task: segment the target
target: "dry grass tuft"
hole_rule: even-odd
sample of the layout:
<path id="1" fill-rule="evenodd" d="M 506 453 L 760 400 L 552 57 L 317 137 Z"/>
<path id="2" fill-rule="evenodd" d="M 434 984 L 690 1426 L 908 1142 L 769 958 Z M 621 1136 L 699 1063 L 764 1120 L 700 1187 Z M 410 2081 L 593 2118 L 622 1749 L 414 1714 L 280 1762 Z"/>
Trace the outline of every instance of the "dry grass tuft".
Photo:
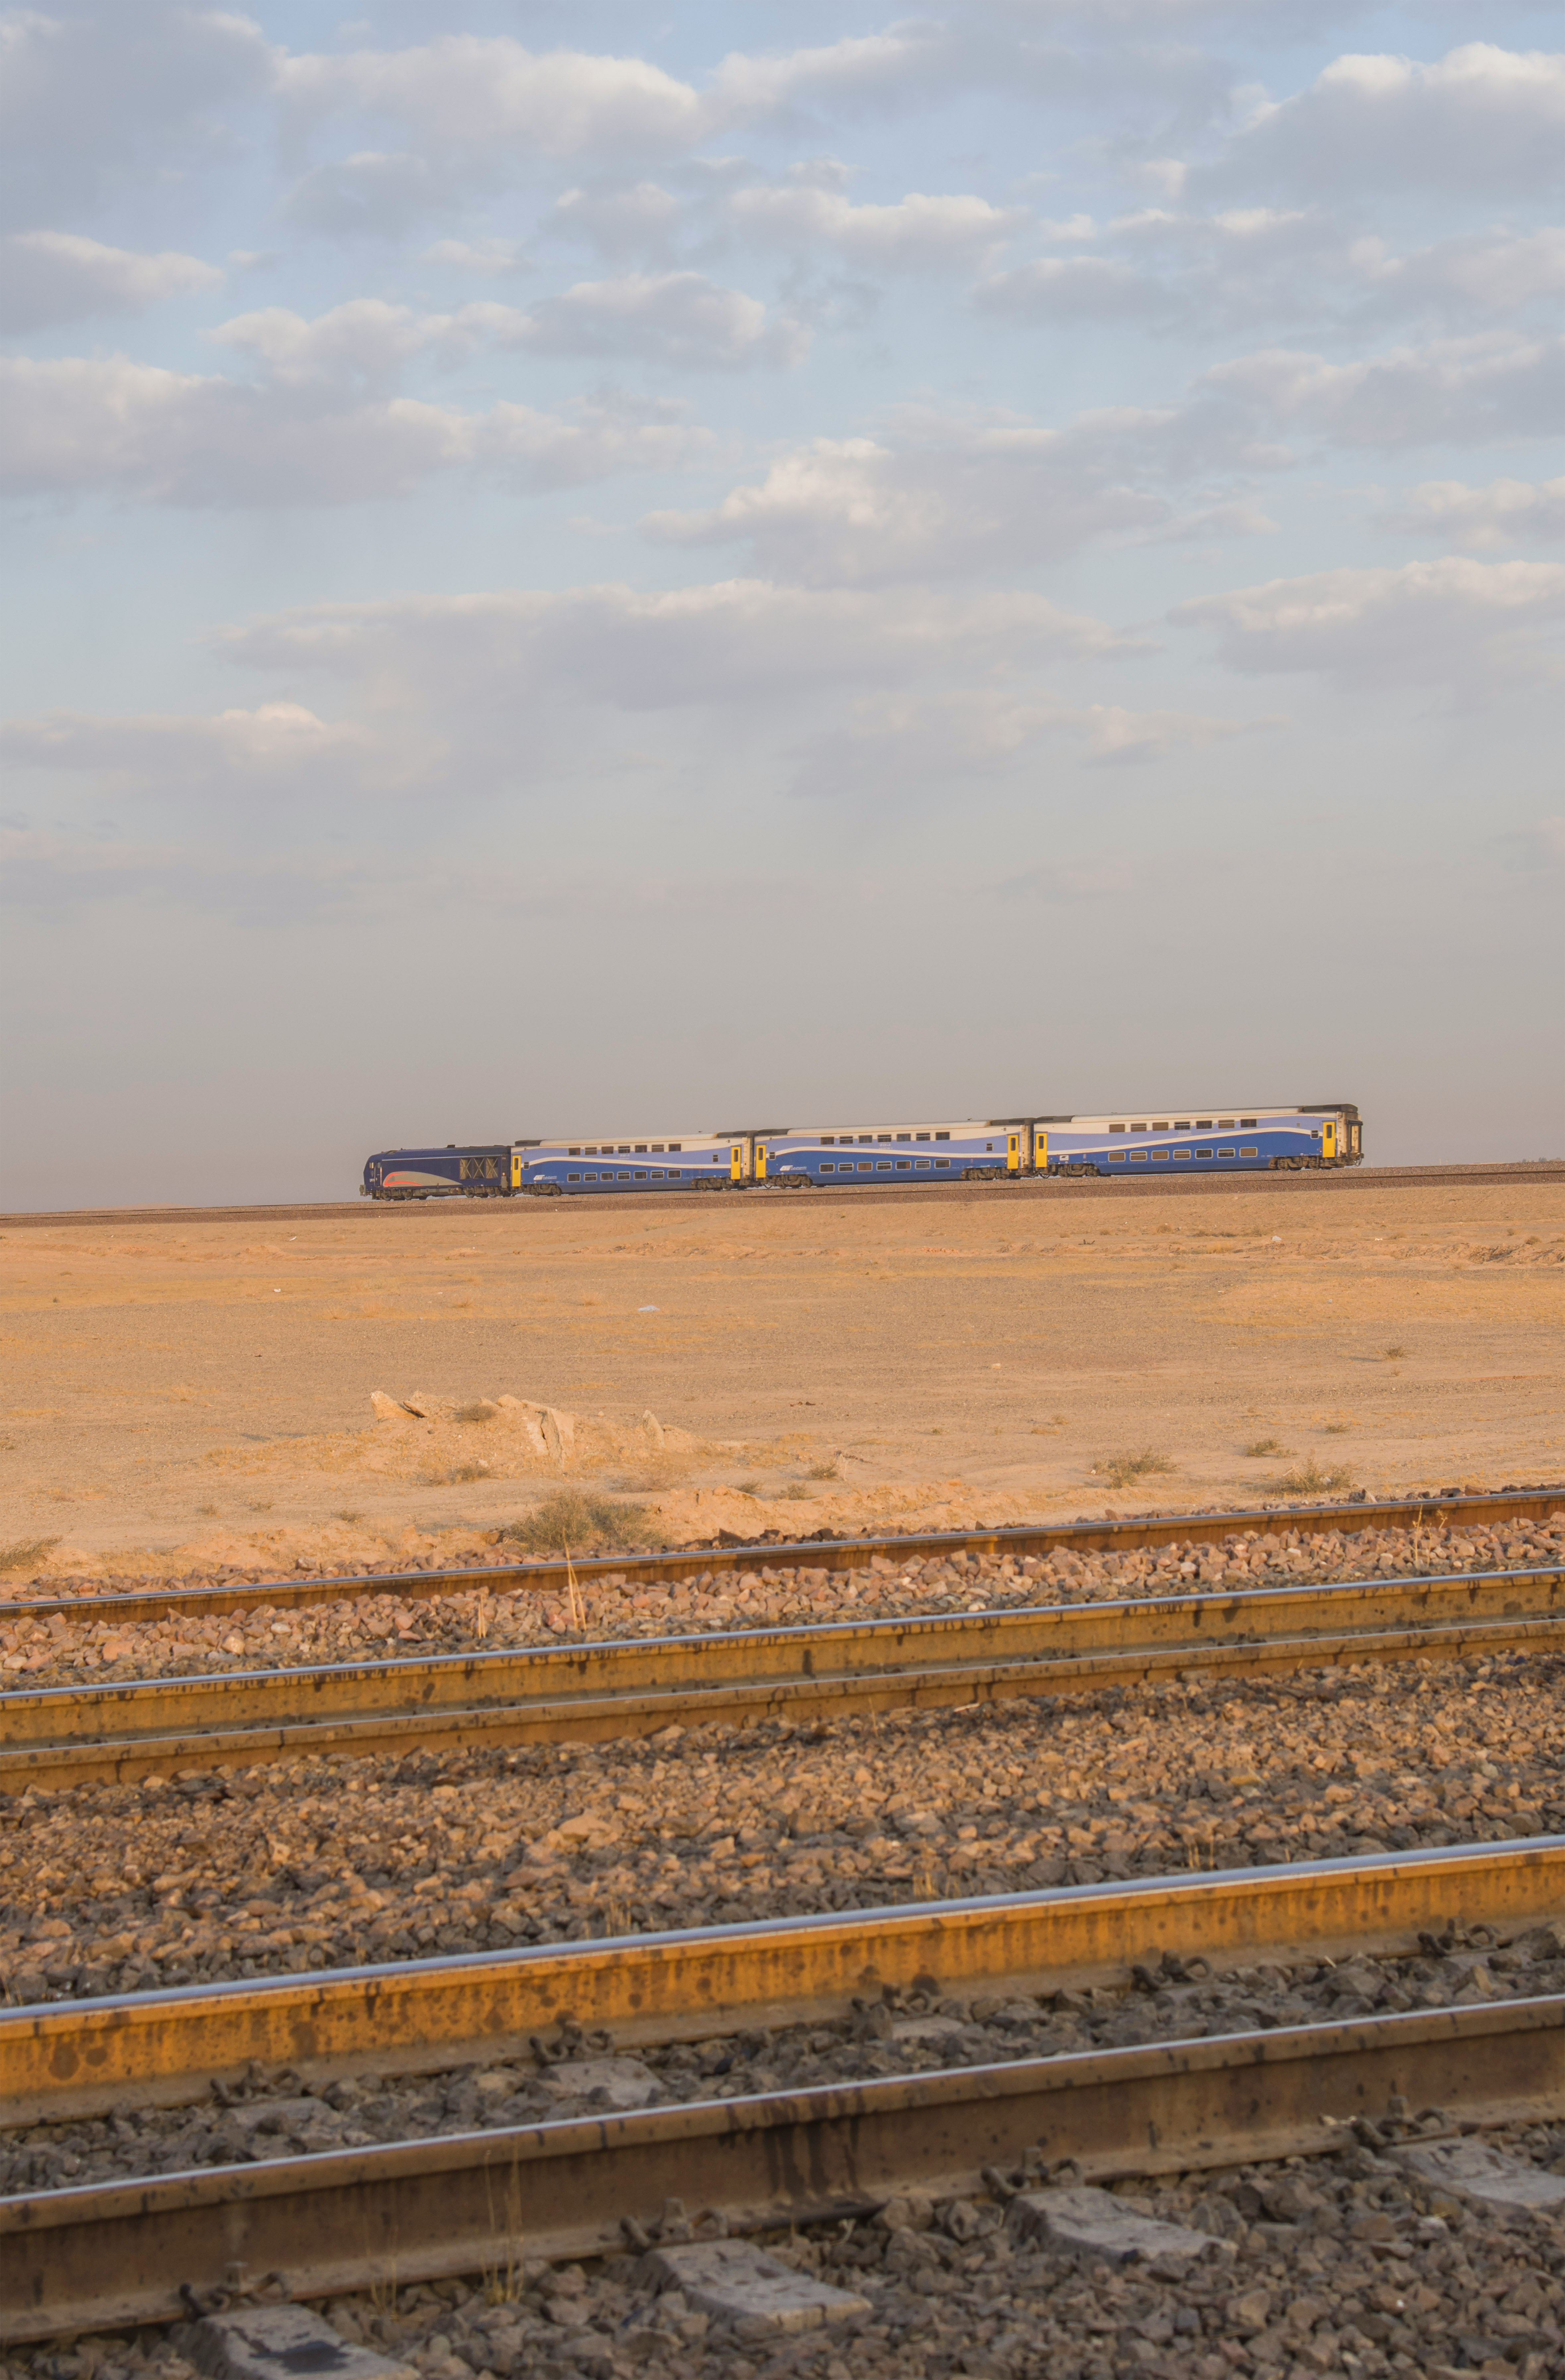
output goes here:
<path id="1" fill-rule="evenodd" d="M 1292 1495 L 1316 1495 L 1349 1490 L 1355 1485 L 1352 1472 L 1344 1466 L 1320 1467 L 1313 1456 L 1292 1471 L 1268 1482 L 1268 1488 L 1275 1492 Z"/>
<path id="2" fill-rule="evenodd" d="M 1255 1458 L 1273 1456 L 1286 1456 L 1291 1451 L 1274 1436 L 1252 1441 L 1244 1446 L 1243 1452 L 1246 1457 Z"/>
<path id="3" fill-rule="evenodd" d="M 57 1536 L 26 1540 L 18 1540 L 0 1548 L 0 1573 L 31 1567 L 42 1561 L 60 1540 Z"/>
<path id="4" fill-rule="evenodd" d="M 841 1477 L 839 1467 L 834 1460 L 825 1459 L 808 1467 L 806 1476 L 818 1480 L 832 1480 Z"/>
<path id="5" fill-rule="evenodd" d="M 536 1555 L 569 1555 L 614 1550 L 643 1542 L 645 1535 L 645 1509 L 639 1505 L 617 1503 L 574 1490 L 563 1489 L 542 1500 L 532 1511 L 501 1531 L 502 1539 Z"/>
<path id="6" fill-rule="evenodd" d="M 1174 1463 L 1165 1455 L 1150 1448 L 1098 1460 L 1092 1467 L 1093 1475 L 1115 1488 L 1122 1488 L 1145 1476 L 1171 1474 L 1176 1468 Z"/>

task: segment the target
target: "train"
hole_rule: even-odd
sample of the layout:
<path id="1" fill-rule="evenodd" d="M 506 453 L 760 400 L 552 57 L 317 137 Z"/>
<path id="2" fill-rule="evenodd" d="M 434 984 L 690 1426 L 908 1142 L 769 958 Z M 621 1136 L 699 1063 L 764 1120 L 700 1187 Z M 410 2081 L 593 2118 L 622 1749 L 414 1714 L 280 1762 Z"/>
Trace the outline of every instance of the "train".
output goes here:
<path id="1" fill-rule="evenodd" d="M 1357 1106 L 1343 1101 L 1289 1106 L 1207 1102 L 1159 1119 L 1148 1112 L 1035 1116 L 922 1123 L 793 1125 L 636 1137 L 522 1138 L 503 1144 L 381 1150 L 366 1160 L 359 1195 L 388 1201 L 447 1197 L 583 1196 L 702 1191 L 914 1185 L 921 1181 L 991 1182 L 1046 1177 L 1150 1178 L 1153 1167 L 1179 1174 L 1334 1169 L 1363 1162 L 1363 1122 Z"/>

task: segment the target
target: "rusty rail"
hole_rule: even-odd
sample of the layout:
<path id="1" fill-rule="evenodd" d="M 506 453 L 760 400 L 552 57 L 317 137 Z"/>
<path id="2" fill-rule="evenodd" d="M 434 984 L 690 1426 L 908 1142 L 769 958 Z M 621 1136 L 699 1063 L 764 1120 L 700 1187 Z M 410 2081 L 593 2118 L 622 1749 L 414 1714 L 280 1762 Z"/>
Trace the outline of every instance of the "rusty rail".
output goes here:
<path id="1" fill-rule="evenodd" d="M 1310 1666 L 1565 1646 L 1565 1570 L 1556 1568 L 1182 1596 L 570 1645 L 0 1693 L 0 1791 L 128 1779 L 181 1767 L 247 1765 L 311 1754 L 337 1756 L 607 1738 L 719 1720 L 862 1712 L 1096 1690 L 1199 1672 L 1243 1676 Z"/>
<path id="2" fill-rule="evenodd" d="M 276 2277 L 294 2299 L 505 2266 L 520 2251 L 559 2258 L 600 2253 L 623 2245 L 623 2218 L 654 2222 L 669 2197 L 722 2211 L 734 2231 L 870 2211 L 899 2191 L 917 2188 L 937 2195 L 986 2189 L 985 2169 L 1016 2168 L 1031 2150 L 1050 2162 L 1073 2156 L 1087 2178 L 1192 2169 L 1331 2149 L 1353 2120 L 1400 2106 L 1438 2106 L 1453 2127 L 1556 2118 L 1565 2110 L 1565 1999 L 1550 1998 L 1086 2054 L 582 2119 L 0 2200 L 0 2341 L 11 2343 L 178 2316 L 182 2287 L 220 2290 L 244 2274 Z"/>
<path id="3" fill-rule="evenodd" d="M 177 2104 L 205 2095 L 212 2080 L 237 2081 L 253 2062 L 319 2080 L 363 2070 L 419 2072 L 530 2053 L 531 2037 L 568 2019 L 629 2045 L 843 2014 L 857 1998 L 932 1977 L 948 1992 L 1056 1990 L 1126 1979 L 1136 1963 L 1156 1967 L 1163 1953 L 1219 1967 L 1267 1958 L 1416 1950 L 1422 1937 L 1480 1925 L 1510 1937 L 1565 1913 L 1565 1835 L 898 1906 L 134 1994 L 0 2010 L 0 2064 L 10 2123 L 101 2114 L 117 2103 Z"/>
<path id="4" fill-rule="evenodd" d="M 990 1556 L 1123 1551 L 1177 1544 L 1215 1544 L 1234 1534 L 1264 1536 L 1335 1531 L 1349 1535 L 1387 1526 L 1484 1525 L 1509 1521 L 1546 1521 L 1565 1510 L 1565 1483 L 1488 1492 L 1443 1491 L 1422 1497 L 1089 1520 L 775 1543 L 757 1541 L 575 1559 L 571 1566 L 579 1583 L 609 1578 L 633 1584 L 674 1584 L 704 1574 L 770 1568 L 864 1569 L 878 1555 L 893 1561 L 962 1552 Z M 142 1590 L 104 1595 L 90 1592 L 7 1602 L 6 1618 L 111 1614 L 115 1620 L 235 1614 L 260 1607 L 296 1609 L 363 1596 L 391 1595 L 412 1601 L 472 1591 L 564 1590 L 567 1562 L 552 1560 L 458 1569 Z"/>

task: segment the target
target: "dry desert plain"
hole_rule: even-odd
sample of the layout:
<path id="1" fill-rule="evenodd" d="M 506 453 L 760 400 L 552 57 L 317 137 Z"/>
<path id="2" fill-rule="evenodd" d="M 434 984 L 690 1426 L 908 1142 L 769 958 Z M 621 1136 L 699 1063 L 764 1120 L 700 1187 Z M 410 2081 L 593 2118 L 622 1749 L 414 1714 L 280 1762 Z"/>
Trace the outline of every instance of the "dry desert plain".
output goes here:
<path id="1" fill-rule="evenodd" d="M 348 1568 L 463 1555 L 564 1481 L 645 1506 L 644 1541 L 677 1543 L 738 1531 L 943 1524 L 1252 1503 L 1310 1463 L 1371 1492 L 1560 1476 L 1565 1193 L 1557 1180 L 1379 1185 L 1366 1176 L 1201 1195 L 1051 1196 L 1046 1186 L 901 1202 L 756 1194 L 701 1202 L 455 1204 L 287 1219 L 33 1224 L 0 1232 L 0 1592 L 54 1577 Z M 1149 1451 L 1166 1467 L 1126 1479 L 1113 1460 Z M 541 1431 L 536 1407 L 576 1418 Z"/>

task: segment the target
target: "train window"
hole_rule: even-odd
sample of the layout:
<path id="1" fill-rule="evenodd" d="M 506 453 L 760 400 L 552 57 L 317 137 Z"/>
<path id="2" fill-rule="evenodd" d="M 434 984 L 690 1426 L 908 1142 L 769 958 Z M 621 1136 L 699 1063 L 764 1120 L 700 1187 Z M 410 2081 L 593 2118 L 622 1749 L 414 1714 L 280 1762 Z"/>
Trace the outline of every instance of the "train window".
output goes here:
<path id="1" fill-rule="evenodd" d="M 1170 1151 L 1166 1148 L 1157 1148 L 1150 1152 L 1152 1159 L 1156 1161 L 1167 1161 L 1170 1156 Z"/>
<path id="2" fill-rule="evenodd" d="M 579 1172 L 568 1172 L 566 1177 L 568 1182 L 578 1182 L 582 1178 Z"/>
<path id="3" fill-rule="evenodd" d="M 1171 1128 L 1178 1132 L 1192 1129 L 1189 1120 L 1176 1120 Z"/>
<path id="4" fill-rule="evenodd" d="M 875 1170 L 892 1170 L 892 1160 L 877 1160 Z M 867 1168 L 863 1170 L 870 1170 Z"/>
<path id="5" fill-rule="evenodd" d="M 1155 1131 L 1162 1131 L 1170 1128 L 1168 1122 L 1164 1120 L 1154 1121 L 1150 1128 Z"/>
<path id="6" fill-rule="evenodd" d="M 1212 1128 L 1212 1119 L 1197 1119 L 1195 1123 L 1194 1128 L 1197 1130 L 1207 1130 Z"/>
<path id="7" fill-rule="evenodd" d="M 876 1134 L 873 1138 L 878 1142 L 890 1142 L 893 1136 L 888 1132 Z M 865 1135 L 861 1137 L 867 1139 L 869 1135 Z"/>
<path id="8" fill-rule="evenodd" d="M 648 1170 L 637 1170 L 634 1174 L 634 1178 L 639 1180 L 645 1180 L 649 1178 Z"/>
<path id="9" fill-rule="evenodd" d="M 929 1170 L 931 1161 L 928 1158 L 913 1160 L 916 1170 Z"/>
<path id="10" fill-rule="evenodd" d="M 1195 1158 L 1208 1160 L 1213 1157 L 1214 1152 L 1211 1148 L 1197 1148 L 1195 1151 Z"/>
<path id="11" fill-rule="evenodd" d="M 1176 1148 L 1171 1153 L 1175 1160 L 1190 1160 L 1193 1151 L 1188 1148 Z"/>
<path id="12" fill-rule="evenodd" d="M 573 1157 L 580 1157 L 583 1152 L 581 1148 L 572 1148 L 567 1150 L 567 1155 Z"/>
<path id="13" fill-rule="evenodd" d="M 1216 1153 L 1219 1159 L 1232 1159 L 1236 1152 L 1232 1148 L 1219 1148 Z"/>
<path id="14" fill-rule="evenodd" d="M 820 1135 L 820 1144 L 821 1148 L 835 1146 L 835 1135 Z"/>
<path id="15" fill-rule="evenodd" d="M 1241 1157 L 1253 1159 L 1258 1157 L 1258 1146 L 1246 1146 L 1241 1148 L 1239 1153 Z"/>
<path id="16" fill-rule="evenodd" d="M 911 1170 L 911 1160 L 896 1160 L 895 1171 Z"/>
<path id="17" fill-rule="evenodd" d="M 917 1132 L 914 1136 L 918 1142 L 928 1142 L 931 1136 L 928 1131 Z"/>
<path id="18" fill-rule="evenodd" d="M 895 1136 L 898 1142 L 910 1142 L 914 1135 L 909 1132 L 899 1132 Z"/>
<path id="19" fill-rule="evenodd" d="M 1312 1139 L 1320 1139 L 1321 1135 L 1321 1130 L 1317 1127 L 1312 1128 L 1310 1135 Z"/>
<path id="20" fill-rule="evenodd" d="M 859 1160 L 857 1166 L 857 1171 L 867 1172 L 874 1170 L 872 1162 L 867 1160 Z"/>
<path id="21" fill-rule="evenodd" d="M 934 1139 L 938 1142 L 950 1140 L 951 1135 L 949 1131 L 940 1131 L 937 1130 L 934 1135 Z"/>
<path id="22" fill-rule="evenodd" d="M 1126 1151 L 1120 1150 L 1108 1152 L 1108 1156 L 1110 1163 L 1123 1163 L 1126 1159 Z"/>
<path id="23" fill-rule="evenodd" d="M 682 1144 L 672 1143 L 667 1145 L 669 1153 L 682 1153 Z"/>
<path id="24" fill-rule="evenodd" d="M 1125 1124 L 1122 1123 L 1110 1123 L 1109 1127 L 1110 1134 L 1123 1134 L 1127 1128 Z"/>
<path id="25" fill-rule="evenodd" d="M 1147 1128 L 1146 1122 L 1137 1122 L 1131 1124 L 1129 1129 L 1137 1133 L 1145 1132 Z"/>
<path id="26" fill-rule="evenodd" d="M 948 1168 L 951 1160 L 947 1158 L 939 1158 L 934 1160 L 934 1164 L 937 1169 Z"/>
<path id="27" fill-rule="evenodd" d="M 1234 1119 L 1218 1119 L 1217 1128 L 1220 1130 L 1234 1129 Z"/>
<path id="28" fill-rule="evenodd" d="M 822 1160 L 819 1170 L 824 1173 L 834 1172 L 835 1169 L 834 1161 Z"/>
<path id="29" fill-rule="evenodd" d="M 648 1145 L 644 1144 L 636 1144 L 634 1148 L 633 1153 L 648 1153 Z"/>
<path id="30" fill-rule="evenodd" d="M 596 1183 L 598 1177 L 596 1172 L 588 1172 L 583 1177 L 585 1181 L 589 1182 Z"/>
<path id="31" fill-rule="evenodd" d="M 1239 1118 L 1239 1126 L 1243 1129 L 1253 1129 L 1256 1127 L 1257 1118 Z"/>
<path id="32" fill-rule="evenodd" d="M 1132 1161 L 1146 1161 L 1148 1152 L 1144 1149 L 1136 1149 L 1129 1153 Z"/>
<path id="33" fill-rule="evenodd" d="M 683 1179 L 682 1169 L 668 1169 L 667 1178 L 674 1180 Z"/>
<path id="34" fill-rule="evenodd" d="M 985 1143 L 986 1151 L 989 1153 L 993 1153 L 994 1144 L 991 1140 Z"/>
<path id="35" fill-rule="evenodd" d="M 621 1181 L 630 1180 L 632 1177 L 630 1172 L 621 1172 L 614 1177 Z M 605 1174 L 604 1179 L 612 1178 Z"/>

